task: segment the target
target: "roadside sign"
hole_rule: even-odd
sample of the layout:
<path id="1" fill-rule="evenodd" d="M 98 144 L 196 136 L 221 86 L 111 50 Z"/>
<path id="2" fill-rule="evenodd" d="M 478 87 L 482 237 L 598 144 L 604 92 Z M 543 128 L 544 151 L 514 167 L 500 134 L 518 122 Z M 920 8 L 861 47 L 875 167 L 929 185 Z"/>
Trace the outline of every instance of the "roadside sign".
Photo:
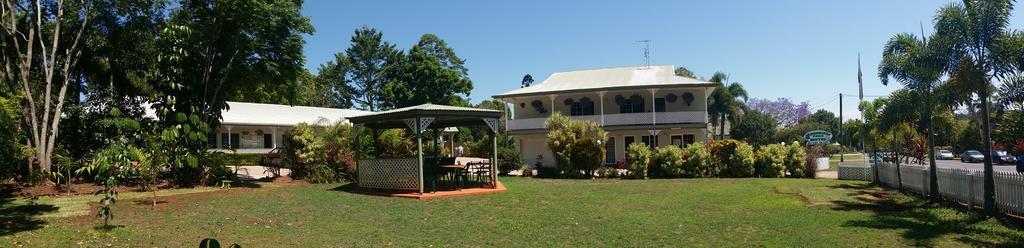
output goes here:
<path id="1" fill-rule="evenodd" d="M 815 130 L 807 132 L 804 136 L 806 145 L 826 145 L 831 144 L 832 135 L 830 132 L 823 130 Z"/>

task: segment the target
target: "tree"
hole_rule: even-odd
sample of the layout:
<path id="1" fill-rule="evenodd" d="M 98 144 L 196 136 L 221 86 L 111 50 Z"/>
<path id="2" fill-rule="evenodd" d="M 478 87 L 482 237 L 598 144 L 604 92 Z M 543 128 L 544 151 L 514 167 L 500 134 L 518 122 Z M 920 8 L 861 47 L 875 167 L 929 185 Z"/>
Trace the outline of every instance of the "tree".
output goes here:
<path id="1" fill-rule="evenodd" d="M 532 76 L 533 75 L 527 74 L 523 77 L 521 84 L 521 88 L 530 87 L 534 81 L 534 80 Z"/>
<path id="2" fill-rule="evenodd" d="M 674 74 L 678 76 L 686 77 L 691 78 L 696 78 L 695 74 L 690 70 L 685 67 L 681 66 L 675 69 Z"/>
<path id="3" fill-rule="evenodd" d="M 1009 29 L 1009 19 L 1013 6 L 1013 0 L 964 0 L 962 4 L 952 3 L 941 8 L 935 18 L 936 36 L 950 44 L 944 52 L 951 58 L 947 69 L 951 83 L 967 85 L 981 99 L 982 123 L 985 162 L 984 167 L 984 209 L 987 214 L 996 214 L 995 195 L 991 151 L 992 145 L 989 104 L 990 90 L 993 80 L 1005 80 L 1014 73 L 1013 67 L 1019 69 L 1024 67 L 1024 56 L 1020 55 L 1024 47 L 1024 33 Z"/>
<path id="4" fill-rule="evenodd" d="M 925 103 L 922 107 L 924 115 L 920 119 L 925 132 L 928 151 L 934 151 L 933 130 L 930 124 L 932 110 L 932 92 L 941 77 L 946 58 L 942 54 L 937 47 L 944 45 L 934 39 L 929 43 L 923 36 L 920 40 L 912 34 L 903 33 L 895 36 L 889 40 L 883 51 L 883 59 L 880 64 L 878 74 L 883 84 L 887 85 L 890 78 L 894 79 L 900 82 L 908 89 L 920 96 Z M 929 156 L 929 193 L 931 202 L 940 202 L 941 198 L 938 187 L 937 167 L 933 156 Z"/>
<path id="5" fill-rule="evenodd" d="M 838 130 L 840 122 L 839 118 L 832 112 L 824 109 L 819 109 L 812 114 L 799 121 L 799 123 L 817 123 L 821 124 L 826 127 L 828 127 L 824 129 L 834 134 L 838 133 Z"/>
<path id="6" fill-rule="evenodd" d="M 27 7 L 23 1 L 4 0 L 0 9 L 0 25 L 4 30 L 4 46 L 0 50 L 5 50 L 3 75 L 4 81 L 18 82 L 21 94 L 26 98 L 24 121 L 29 130 L 28 146 L 35 152 L 28 162 L 28 173 L 33 174 L 33 160 L 39 164 L 41 172 L 48 172 L 52 164 L 52 157 L 55 147 L 70 80 L 81 55 L 81 40 L 92 17 L 97 14 L 91 3 L 58 1 L 54 2 L 36 0 Z"/>
<path id="7" fill-rule="evenodd" d="M 381 89 L 383 102 L 379 105 L 386 108 L 398 108 L 412 106 L 427 103 L 432 103 L 462 106 L 469 106 L 468 102 L 463 96 L 468 97 L 473 87 L 468 75 L 468 70 L 464 66 L 464 60 L 458 57 L 454 52 L 443 40 L 432 34 L 425 34 L 415 46 L 409 51 L 408 55 L 391 62 L 399 65 L 396 69 L 399 73 L 391 75 Z"/>
<path id="8" fill-rule="evenodd" d="M 766 113 L 774 117 L 782 127 L 790 127 L 797 124 L 799 120 L 804 118 L 811 114 L 809 107 L 809 103 L 805 101 L 795 105 L 789 98 L 778 98 L 774 100 L 751 98 L 748 103 L 748 106 L 750 110 Z"/>
<path id="9" fill-rule="evenodd" d="M 400 64 L 394 62 L 402 55 L 393 44 L 382 40 L 382 33 L 372 28 L 364 27 L 356 30 L 351 40 L 352 45 L 345 51 L 351 63 L 351 79 L 355 87 L 355 102 L 359 104 L 360 108 L 371 111 L 377 111 L 381 109 L 382 87 L 386 82 L 389 70 L 397 70 Z"/>
<path id="10" fill-rule="evenodd" d="M 720 128 L 719 139 L 724 139 L 725 123 L 727 119 L 732 123 L 737 123 L 742 114 L 746 109 L 746 102 L 748 95 L 746 91 L 740 83 L 732 82 L 728 82 L 728 75 L 722 72 L 716 72 L 709 81 L 717 84 L 716 87 L 708 99 L 708 113 L 711 117 L 713 122 L 719 123 L 718 127 Z"/>
<path id="11" fill-rule="evenodd" d="M 302 35 L 312 33 L 312 28 L 308 18 L 300 15 L 300 2 L 288 0 L 260 1 L 250 0 L 229 0 L 225 1 L 185 1 L 173 12 L 157 43 L 160 51 L 158 67 L 159 72 L 154 75 L 157 94 L 152 99 L 161 131 L 160 137 L 167 154 L 172 154 L 170 164 L 179 169 L 174 174 L 181 184 L 193 184 L 206 177 L 205 170 L 196 169 L 205 155 L 209 132 L 220 123 L 222 110 L 226 109 L 230 93 L 236 93 L 235 97 L 253 89 L 263 89 L 281 94 L 288 94 L 295 89 L 290 85 L 303 73 Z"/>
<path id="12" fill-rule="evenodd" d="M 329 61 L 324 64 L 320 65 L 318 73 L 314 79 L 316 87 L 325 103 L 324 107 L 341 108 L 351 108 L 353 105 L 354 93 L 354 89 L 350 84 L 348 77 L 351 68 L 349 59 L 342 53 L 336 53 L 334 61 Z"/>
<path id="13" fill-rule="evenodd" d="M 736 125 L 732 126 L 730 133 L 734 139 L 743 140 L 756 147 L 772 143 L 775 137 L 776 129 L 778 125 L 777 121 L 770 115 L 759 111 L 748 111 Z"/>
<path id="14" fill-rule="evenodd" d="M 603 164 L 605 152 L 605 146 L 601 144 L 607 140 L 607 133 L 595 122 L 588 120 L 572 120 L 563 114 L 555 113 L 545 121 L 545 128 L 549 131 L 547 135 L 547 145 L 555 155 L 558 166 L 561 171 L 569 173 L 577 173 L 582 170 L 587 175 L 592 175 L 593 171 Z"/>

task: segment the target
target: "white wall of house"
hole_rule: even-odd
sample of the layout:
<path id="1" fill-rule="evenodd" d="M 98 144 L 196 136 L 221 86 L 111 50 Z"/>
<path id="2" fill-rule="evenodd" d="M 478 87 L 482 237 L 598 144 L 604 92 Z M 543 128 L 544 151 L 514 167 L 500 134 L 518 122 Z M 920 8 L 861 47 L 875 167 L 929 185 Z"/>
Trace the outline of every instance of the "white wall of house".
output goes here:
<path id="1" fill-rule="evenodd" d="M 238 125 L 224 124 L 217 128 L 214 137 L 209 137 L 211 151 L 219 151 L 228 152 L 232 150 L 228 148 L 234 148 L 234 152 L 241 153 L 265 153 L 269 152 L 275 148 L 284 146 L 284 136 L 291 127 L 281 126 L 270 126 Z"/>

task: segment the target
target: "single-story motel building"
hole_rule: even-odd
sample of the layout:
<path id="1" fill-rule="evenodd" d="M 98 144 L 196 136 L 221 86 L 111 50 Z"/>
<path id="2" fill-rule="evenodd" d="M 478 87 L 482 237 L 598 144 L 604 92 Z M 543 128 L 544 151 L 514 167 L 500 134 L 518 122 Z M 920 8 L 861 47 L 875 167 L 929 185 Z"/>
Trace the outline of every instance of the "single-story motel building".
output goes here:
<path id="1" fill-rule="evenodd" d="M 544 121 L 554 113 L 561 113 L 573 119 L 594 121 L 600 124 L 608 133 L 608 141 L 604 143 L 606 147 L 606 164 L 613 164 L 624 157 L 626 147 L 634 142 L 642 142 L 653 147 L 682 146 L 696 142 L 706 142 L 711 133 L 707 111 L 707 98 L 715 87 L 715 83 L 675 75 L 673 65 L 652 65 L 579 70 L 554 73 L 539 84 L 513 90 L 492 96 L 511 106 L 513 114 L 506 122 L 506 128 L 509 134 L 514 136 L 524 162 L 530 164 L 540 163 L 547 167 L 555 166 L 555 157 L 546 145 L 547 131 L 544 126 Z"/>
<path id="2" fill-rule="evenodd" d="M 210 151 L 218 151 L 229 152 L 233 149 L 237 153 L 267 153 L 278 147 L 285 146 L 284 141 L 288 131 L 300 123 L 314 124 L 324 120 L 324 124 L 349 123 L 348 118 L 373 112 L 358 110 L 270 104 L 239 102 L 227 102 L 229 108 L 223 111 L 221 125 L 209 136 Z"/>

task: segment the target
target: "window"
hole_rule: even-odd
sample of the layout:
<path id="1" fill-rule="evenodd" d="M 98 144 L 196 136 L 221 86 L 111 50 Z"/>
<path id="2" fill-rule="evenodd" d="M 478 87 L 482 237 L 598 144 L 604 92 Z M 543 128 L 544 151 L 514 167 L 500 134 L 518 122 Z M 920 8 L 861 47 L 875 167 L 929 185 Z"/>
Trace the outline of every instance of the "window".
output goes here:
<path id="1" fill-rule="evenodd" d="M 695 143 L 695 136 L 692 134 L 685 134 L 687 135 L 683 135 L 683 144 L 686 145 L 692 144 Z"/>
<path id="2" fill-rule="evenodd" d="M 579 101 L 571 102 L 570 107 L 570 116 L 590 115 L 594 115 L 594 103 L 591 99 L 587 97 L 582 97 Z"/>
<path id="3" fill-rule="evenodd" d="M 683 148 L 685 147 L 683 143 L 683 139 L 681 135 L 672 135 L 670 138 L 670 144 L 673 145 Z"/>
<path id="4" fill-rule="evenodd" d="M 240 146 L 240 138 L 239 133 L 231 133 L 230 136 L 230 147 L 233 149 L 238 149 Z"/>
<path id="5" fill-rule="evenodd" d="M 231 146 L 230 141 L 230 133 L 221 133 L 221 139 L 220 137 L 221 143 L 221 144 L 220 148 L 225 149 L 229 148 Z"/>
<path id="6" fill-rule="evenodd" d="M 210 148 L 216 148 L 217 146 L 217 137 L 216 133 L 209 133 L 208 135 L 207 146 L 208 150 Z"/>
<path id="7" fill-rule="evenodd" d="M 609 137 L 606 143 L 605 144 L 605 157 L 606 155 L 605 162 L 607 164 L 615 164 L 616 162 L 615 144 L 615 140 L 614 137 Z"/>
<path id="8" fill-rule="evenodd" d="M 666 110 L 666 102 L 665 98 L 655 98 L 654 104 L 655 106 L 655 112 L 665 112 Z"/>
<path id="9" fill-rule="evenodd" d="M 624 138 L 624 142 L 625 148 L 629 149 L 628 148 L 631 144 L 635 142 L 635 137 L 633 136 L 625 136 Z"/>
<path id="10" fill-rule="evenodd" d="M 636 94 L 635 94 L 627 98 L 622 100 L 622 104 L 620 104 L 620 113 L 641 113 L 645 111 L 644 98 Z"/>
<path id="11" fill-rule="evenodd" d="M 264 148 L 273 148 L 273 143 L 274 143 L 272 134 L 268 134 L 264 133 L 263 136 Z"/>
<path id="12" fill-rule="evenodd" d="M 643 135 L 645 136 L 641 136 L 641 142 L 645 143 L 648 147 L 652 149 L 656 147 L 657 147 L 657 136 L 649 135 Z"/>

